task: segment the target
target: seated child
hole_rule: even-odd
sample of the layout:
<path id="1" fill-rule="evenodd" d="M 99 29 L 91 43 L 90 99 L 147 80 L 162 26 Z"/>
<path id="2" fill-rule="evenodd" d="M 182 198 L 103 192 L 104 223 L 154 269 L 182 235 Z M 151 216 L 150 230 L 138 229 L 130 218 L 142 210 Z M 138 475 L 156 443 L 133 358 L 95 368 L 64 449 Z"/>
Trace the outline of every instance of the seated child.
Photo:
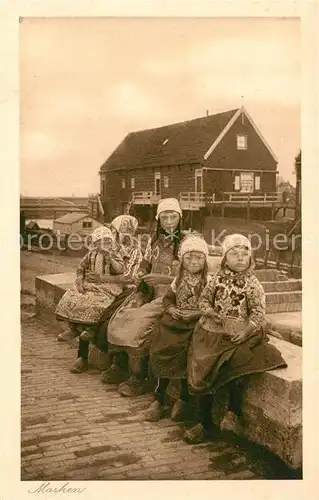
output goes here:
<path id="1" fill-rule="evenodd" d="M 223 257 L 220 268 L 205 288 L 199 301 L 199 306 L 202 316 L 194 330 L 188 356 L 188 382 L 190 394 L 198 395 L 198 423 L 184 434 L 184 438 L 190 443 L 198 443 L 204 441 L 210 435 L 212 428 L 212 417 L 211 412 L 214 396 L 217 390 L 224 386 L 229 387 L 229 401 L 228 410 L 221 423 L 221 429 L 235 430 L 239 433 L 243 432 L 242 401 L 244 385 L 242 379 L 251 374 L 287 366 L 279 351 L 268 343 L 268 338 L 264 331 L 265 319 L 265 294 L 262 286 L 253 272 L 254 267 L 251 254 L 251 245 L 247 238 L 239 234 L 233 234 L 226 237 L 222 244 Z"/>
<path id="2" fill-rule="evenodd" d="M 124 269 L 123 259 L 121 255 L 114 246 L 114 236 L 112 232 L 109 228 L 103 226 L 96 229 L 92 234 L 92 239 L 93 249 L 88 252 L 82 260 L 77 271 L 77 277 L 73 288 L 67 291 L 63 296 L 58 304 L 55 312 L 58 320 L 68 321 L 71 332 L 71 336 L 75 337 L 81 334 L 81 338 L 88 340 L 94 335 L 94 329 L 95 325 L 99 324 L 101 317 L 105 311 L 122 291 L 123 286 L 120 284 L 107 282 L 112 272 L 114 274 L 122 274 Z"/>
<path id="3" fill-rule="evenodd" d="M 188 399 L 187 376 L 187 359 L 188 349 L 194 327 L 200 315 L 198 304 L 199 299 L 208 279 L 207 259 L 208 253 L 208 248 L 204 238 L 193 235 L 185 238 L 181 244 L 180 253 L 181 264 L 178 276 L 174 280 L 169 290 L 163 299 L 164 313 L 161 319 L 159 319 L 154 331 L 154 338 L 151 345 L 150 354 L 151 371 L 157 378 L 157 384 L 155 392 L 155 400 L 148 409 L 145 416 L 147 421 L 157 421 L 163 416 L 165 392 L 171 379 L 180 380 L 181 386 L 180 397 L 176 402 L 172 410 L 171 418 L 176 421 L 184 420 Z"/>

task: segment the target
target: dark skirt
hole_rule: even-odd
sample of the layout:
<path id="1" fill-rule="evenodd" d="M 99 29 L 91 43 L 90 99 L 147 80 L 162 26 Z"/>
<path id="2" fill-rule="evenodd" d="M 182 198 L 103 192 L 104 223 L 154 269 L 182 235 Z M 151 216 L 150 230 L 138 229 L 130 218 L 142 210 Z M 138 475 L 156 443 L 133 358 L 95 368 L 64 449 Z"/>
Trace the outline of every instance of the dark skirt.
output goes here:
<path id="1" fill-rule="evenodd" d="M 154 376 L 173 379 L 181 379 L 187 377 L 187 358 L 190 341 L 196 322 L 187 323 L 180 320 L 174 320 L 167 312 L 157 323 L 154 330 L 153 339 L 150 350 L 150 355 L 151 371 Z"/>
<path id="2" fill-rule="evenodd" d="M 99 323 L 96 328 L 96 331 L 94 340 L 94 344 L 103 352 L 108 352 L 109 348 L 107 337 L 107 329 L 109 321 L 112 316 L 116 311 L 123 303 L 130 294 L 132 294 L 132 290 L 126 287 L 121 294 L 117 297 L 116 297 L 114 301 L 103 313 Z"/>
<path id="3" fill-rule="evenodd" d="M 274 346 L 270 344 L 267 336 L 262 329 L 241 344 L 237 345 L 233 344 L 227 336 L 221 332 L 206 331 L 198 323 L 194 331 L 188 357 L 188 381 L 190 393 L 195 394 L 204 394 L 213 393 L 233 380 L 239 379 L 247 375 L 265 372 L 273 369 L 286 367 L 287 365 L 280 352 Z"/>

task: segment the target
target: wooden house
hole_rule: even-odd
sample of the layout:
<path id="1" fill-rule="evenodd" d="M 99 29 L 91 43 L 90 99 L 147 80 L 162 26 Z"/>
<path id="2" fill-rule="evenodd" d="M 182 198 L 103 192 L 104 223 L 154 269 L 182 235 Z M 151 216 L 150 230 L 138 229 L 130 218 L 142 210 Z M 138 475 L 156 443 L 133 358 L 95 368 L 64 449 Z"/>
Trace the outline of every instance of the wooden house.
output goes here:
<path id="1" fill-rule="evenodd" d="M 100 222 L 91 217 L 88 213 L 71 212 L 53 221 L 53 230 L 56 234 L 59 230 L 59 234 L 66 236 L 67 235 L 78 235 L 82 238 L 84 238 L 92 233 L 95 228 L 99 227 L 104 225 Z"/>
<path id="2" fill-rule="evenodd" d="M 175 197 L 179 199 L 183 211 L 188 215 L 193 212 L 197 212 L 198 217 L 211 213 L 240 217 L 241 210 L 249 217 L 270 217 L 273 206 L 278 200 L 276 190 L 277 158 L 245 108 L 240 108 L 183 122 L 128 134 L 106 161 L 100 168 L 101 198 L 106 221 L 116 215 L 129 210 L 143 220 L 153 217 L 159 199 L 166 197 Z"/>

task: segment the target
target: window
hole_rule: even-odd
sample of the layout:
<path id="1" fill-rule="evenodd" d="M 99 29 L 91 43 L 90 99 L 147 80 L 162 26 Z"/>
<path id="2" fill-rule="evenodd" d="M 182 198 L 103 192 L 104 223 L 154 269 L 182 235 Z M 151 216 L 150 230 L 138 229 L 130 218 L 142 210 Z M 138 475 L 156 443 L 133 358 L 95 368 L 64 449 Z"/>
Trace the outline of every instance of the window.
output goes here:
<path id="1" fill-rule="evenodd" d="M 87 228 L 92 228 L 92 222 L 90 221 L 85 221 L 82 223 L 82 227 L 83 229 L 85 228 L 89 229 Z"/>
<path id="2" fill-rule="evenodd" d="M 104 197 L 106 193 L 106 182 L 104 178 L 101 178 L 101 193 L 102 197 Z"/>
<path id="3" fill-rule="evenodd" d="M 125 178 L 122 178 L 121 181 L 121 185 L 124 190 L 126 186 Z"/>
<path id="4" fill-rule="evenodd" d="M 236 190 L 239 191 L 240 189 L 240 176 L 238 175 L 236 175 L 234 181 L 234 188 L 236 192 Z"/>
<path id="5" fill-rule="evenodd" d="M 169 178 L 168 176 L 164 176 L 164 188 L 168 188 L 169 186 Z"/>
<path id="6" fill-rule="evenodd" d="M 255 190 L 258 191 L 260 190 L 260 177 L 261 176 L 257 175 L 255 177 L 254 183 L 255 181 Z"/>
<path id="7" fill-rule="evenodd" d="M 241 192 L 243 192 L 248 193 L 253 192 L 253 180 L 254 174 L 252 173 L 249 172 L 245 173 L 241 173 L 240 176 Z"/>
<path id="8" fill-rule="evenodd" d="M 133 176 L 131 179 L 131 189 L 135 189 L 135 179 Z"/>
<path id="9" fill-rule="evenodd" d="M 155 172 L 155 195 L 160 196 L 161 194 L 161 173 L 159 172 Z"/>
<path id="10" fill-rule="evenodd" d="M 240 150 L 246 150 L 247 148 L 247 136 L 245 135 L 237 135 L 237 149 Z"/>

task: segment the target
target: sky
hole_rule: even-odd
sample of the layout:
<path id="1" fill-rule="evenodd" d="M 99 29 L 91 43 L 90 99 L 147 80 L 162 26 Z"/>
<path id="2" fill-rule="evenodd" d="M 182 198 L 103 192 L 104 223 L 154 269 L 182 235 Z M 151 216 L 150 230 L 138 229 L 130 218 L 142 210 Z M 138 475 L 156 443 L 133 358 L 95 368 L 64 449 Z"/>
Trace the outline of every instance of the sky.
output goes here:
<path id="1" fill-rule="evenodd" d="M 25 19 L 20 25 L 20 193 L 26 196 L 85 196 L 99 191 L 99 168 L 127 134 L 134 131 L 205 116 L 207 110 L 212 114 L 240 107 L 242 103 L 277 156 L 280 176 L 294 184 L 293 163 L 301 144 L 301 46 L 300 27 L 298 19 L 226 18 L 59 18 Z"/>

